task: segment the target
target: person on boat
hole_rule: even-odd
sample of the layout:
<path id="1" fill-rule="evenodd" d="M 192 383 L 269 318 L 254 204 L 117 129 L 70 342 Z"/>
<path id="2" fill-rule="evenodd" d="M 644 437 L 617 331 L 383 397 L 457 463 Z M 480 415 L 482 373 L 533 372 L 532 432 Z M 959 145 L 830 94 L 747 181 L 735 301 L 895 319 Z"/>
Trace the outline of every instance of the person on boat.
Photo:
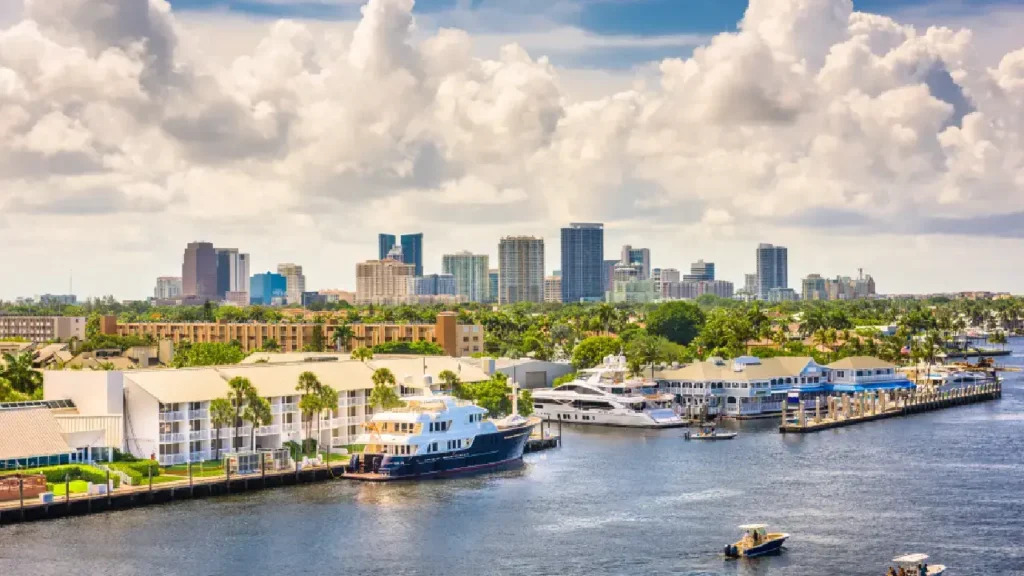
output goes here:
<path id="1" fill-rule="evenodd" d="M 898 574 L 898 576 L 908 576 L 908 575 L 904 567 L 901 566 L 899 569 Z"/>
<path id="2" fill-rule="evenodd" d="M 886 576 L 897 576 L 896 569 L 891 566 L 890 566 L 886 574 Z"/>
<path id="3" fill-rule="evenodd" d="M 919 576 L 927 576 L 928 571 L 927 564 L 925 563 L 919 563 L 918 568 Z"/>
<path id="4" fill-rule="evenodd" d="M 752 536 L 753 544 L 755 547 L 759 545 L 759 535 L 757 530 L 753 530 L 755 531 L 752 531 Z"/>

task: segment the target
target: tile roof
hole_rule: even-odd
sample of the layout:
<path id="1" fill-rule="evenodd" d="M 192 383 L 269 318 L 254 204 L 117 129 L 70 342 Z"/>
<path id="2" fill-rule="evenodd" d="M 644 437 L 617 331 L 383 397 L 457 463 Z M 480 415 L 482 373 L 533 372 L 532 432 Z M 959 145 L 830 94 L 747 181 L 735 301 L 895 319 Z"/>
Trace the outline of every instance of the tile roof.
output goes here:
<path id="1" fill-rule="evenodd" d="M 32 409 L 9 410 L 0 411 L 0 460 L 66 454 L 74 451 L 67 443 L 61 428 L 49 410 L 45 408 L 30 408 Z"/>
<path id="2" fill-rule="evenodd" d="M 832 369 L 866 369 L 889 368 L 895 368 L 895 365 L 875 357 L 863 356 L 856 356 L 854 357 L 848 357 L 829 364 L 828 367 Z"/>

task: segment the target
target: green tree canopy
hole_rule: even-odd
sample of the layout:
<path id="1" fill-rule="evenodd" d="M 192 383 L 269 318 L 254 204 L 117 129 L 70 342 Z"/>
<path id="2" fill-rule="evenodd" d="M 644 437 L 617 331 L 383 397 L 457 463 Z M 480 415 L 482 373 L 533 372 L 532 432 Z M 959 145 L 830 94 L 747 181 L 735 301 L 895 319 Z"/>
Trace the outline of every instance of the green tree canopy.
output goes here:
<path id="1" fill-rule="evenodd" d="M 601 363 L 606 356 L 619 354 L 622 349 L 622 342 L 619 338 L 610 336 L 593 336 L 585 339 L 577 345 L 572 354 L 572 364 L 577 369 L 584 369 L 594 367 Z"/>
<path id="2" fill-rule="evenodd" d="M 364 361 L 372 359 L 374 354 L 371 348 L 362 347 L 356 349 L 352 351 L 351 356 L 352 358 L 357 360 Z"/>
<path id="3" fill-rule="evenodd" d="M 14 355 L 7 353 L 3 353 L 3 361 L 0 367 L 0 378 L 5 379 L 13 391 L 30 397 L 36 394 L 37 390 L 41 390 L 43 381 L 43 375 L 32 367 L 32 353 L 25 352 L 20 354 Z"/>
<path id="4" fill-rule="evenodd" d="M 177 368 L 187 367 L 229 365 L 241 362 L 245 357 L 245 353 L 239 348 L 229 344 L 212 342 L 210 343 L 183 343 L 178 347 L 172 362 L 173 366 Z"/>
<path id="5" fill-rule="evenodd" d="M 371 406 L 385 410 L 388 410 L 402 406 L 405 404 L 401 399 L 396 390 L 396 380 L 394 374 L 387 368 L 379 368 L 374 373 L 372 377 L 374 384 L 369 400 Z"/>
<path id="6" fill-rule="evenodd" d="M 651 311 L 646 317 L 647 330 L 650 334 L 663 337 L 672 342 L 683 345 L 687 345 L 696 338 L 705 321 L 705 315 L 698 306 L 688 302 L 679 301 L 660 304 Z"/>

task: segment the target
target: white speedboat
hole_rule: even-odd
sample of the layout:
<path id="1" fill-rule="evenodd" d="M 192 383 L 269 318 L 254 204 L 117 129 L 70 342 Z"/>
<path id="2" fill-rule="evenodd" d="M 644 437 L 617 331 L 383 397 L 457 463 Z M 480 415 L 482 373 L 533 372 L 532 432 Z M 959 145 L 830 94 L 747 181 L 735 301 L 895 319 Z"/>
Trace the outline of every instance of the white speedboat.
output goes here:
<path id="1" fill-rule="evenodd" d="M 544 419 L 576 424 L 652 428 L 668 428 L 685 426 L 689 423 L 679 416 L 674 409 L 674 395 L 659 391 L 656 382 L 631 377 L 624 358 L 620 356 L 609 356 L 600 367 L 580 371 L 576 380 L 549 390 L 533 390 L 534 414 Z"/>
<path id="2" fill-rule="evenodd" d="M 903 568 L 908 575 L 917 576 L 921 573 L 921 567 L 924 567 L 926 576 L 938 576 L 945 573 L 946 566 L 942 565 L 929 565 L 927 562 L 928 556 L 924 554 L 909 554 L 892 559 L 897 568 Z"/>

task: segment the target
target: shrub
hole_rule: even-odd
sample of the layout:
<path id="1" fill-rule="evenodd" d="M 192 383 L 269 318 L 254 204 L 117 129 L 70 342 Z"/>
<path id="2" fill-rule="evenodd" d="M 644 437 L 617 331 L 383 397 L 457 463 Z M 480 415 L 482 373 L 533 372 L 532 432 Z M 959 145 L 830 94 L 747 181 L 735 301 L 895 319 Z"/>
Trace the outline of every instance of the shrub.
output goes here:
<path id="1" fill-rule="evenodd" d="M 106 472 L 97 468 L 91 466 L 78 464 L 69 464 L 16 471 L 11 473 L 30 474 L 44 474 L 48 483 L 61 484 L 65 483 L 65 476 L 68 476 L 69 480 L 80 480 L 102 485 L 106 480 Z M 115 489 L 119 486 L 120 481 L 119 477 L 111 474 L 110 478 L 113 482 Z"/>
<path id="2" fill-rule="evenodd" d="M 162 475 L 162 470 L 157 462 L 152 460 L 137 460 L 135 461 L 130 461 L 114 462 L 107 465 L 113 470 L 117 470 L 124 473 L 130 477 L 134 486 L 146 482 L 151 471 L 153 478 Z"/>

